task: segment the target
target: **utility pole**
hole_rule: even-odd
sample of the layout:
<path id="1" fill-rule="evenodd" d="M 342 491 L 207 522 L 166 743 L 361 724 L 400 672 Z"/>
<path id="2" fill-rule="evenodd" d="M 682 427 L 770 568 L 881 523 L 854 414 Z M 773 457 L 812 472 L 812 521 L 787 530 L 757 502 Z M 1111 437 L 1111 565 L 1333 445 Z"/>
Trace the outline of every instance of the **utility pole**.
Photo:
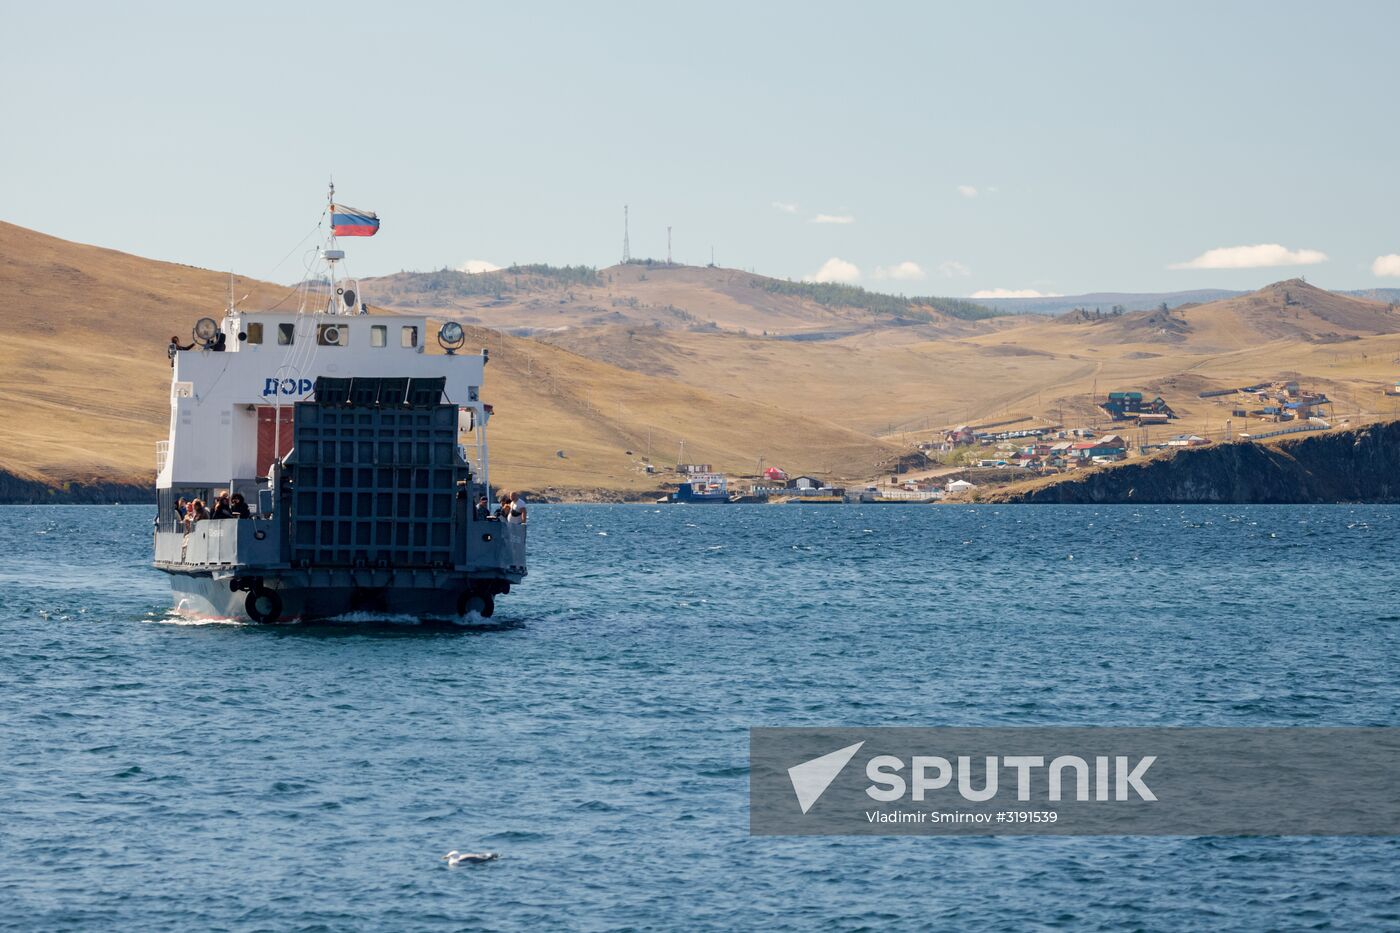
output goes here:
<path id="1" fill-rule="evenodd" d="M 629 262 L 631 258 L 630 254 L 628 213 L 629 209 L 628 205 L 624 204 L 624 234 L 622 254 L 622 261 L 624 265 Z"/>

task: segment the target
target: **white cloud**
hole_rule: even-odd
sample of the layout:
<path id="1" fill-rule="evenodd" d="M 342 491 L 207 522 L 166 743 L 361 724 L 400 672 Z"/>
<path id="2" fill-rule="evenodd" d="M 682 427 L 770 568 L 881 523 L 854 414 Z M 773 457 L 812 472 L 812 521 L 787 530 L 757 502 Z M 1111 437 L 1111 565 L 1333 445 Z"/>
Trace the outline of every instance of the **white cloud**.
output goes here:
<path id="1" fill-rule="evenodd" d="M 820 224 L 850 224 L 855 222 L 855 218 L 850 215 L 841 215 L 817 214 L 812 218 L 810 222 Z"/>
<path id="2" fill-rule="evenodd" d="M 797 213 L 799 206 L 795 203 L 776 201 L 772 201 L 772 207 L 782 212 L 792 214 Z"/>
<path id="3" fill-rule="evenodd" d="M 975 186 L 963 184 L 965 185 L 958 185 L 956 191 L 965 198 L 976 198 L 978 195 L 978 190 Z"/>
<path id="4" fill-rule="evenodd" d="M 1374 275 L 1388 277 L 1400 277 L 1400 254 L 1387 254 L 1376 258 L 1372 265 L 1372 271 Z"/>
<path id="5" fill-rule="evenodd" d="M 954 260 L 949 260 L 939 264 L 937 271 L 942 275 L 949 278 L 958 277 L 964 277 L 971 274 L 970 268 L 960 261 Z"/>
<path id="6" fill-rule="evenodd" d="M 927 275 L 924 270 L 916 263 L 912 261 L 904 261 L 890 267 L 876 267 L 875 274 L 876 279 L 890 279 L 910 281 L 926 279 Z"/>
<path id="7" fill-rule="evenodd" d="M 465 262 L 458 267 L 458 271 L 470 274 L 476 274 L 486 272 L 498 271 L 502 267 L 486 260 L 478 259 L 472 259 Z"/>
<path id="8" fill-rule="evenodd" d="M 1320 251 L 1308 249 L 1290 250 L 1279 244 L 1259 244 L 1257 245 L 1229 247 L 1212 249 L 1187 262 L 1170 264 L 1170 269 L 1241 269 L 1286 266 L 1312 265 L 1327 261 L 1327 255 Z"/>
<path id="9" fill-rule="evenodd" d="M 978 299 L 1045 298 L 1062 297 L 1057 293 L 1045 293 L 1032 289 L 1015 289 L 996 288 L 976 291 L 972 293 L 971 298 Z"/>
<path id="10" fill-rule="evenodd" d="M 803 282 L 824 283 L 851 283 L 859 279 L 861 274 L 859 268 L 854 264 L 833 256 L 821 265 L 817 272 L 803 278 Z"/>

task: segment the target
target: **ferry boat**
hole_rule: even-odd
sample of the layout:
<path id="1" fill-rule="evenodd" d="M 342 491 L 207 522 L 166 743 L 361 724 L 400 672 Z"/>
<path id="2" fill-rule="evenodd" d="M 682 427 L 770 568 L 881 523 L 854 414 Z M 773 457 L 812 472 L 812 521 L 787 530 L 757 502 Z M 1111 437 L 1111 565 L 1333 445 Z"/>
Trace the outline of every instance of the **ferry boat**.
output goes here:
<path id="1" fill-rule="evenodd" d="M 339 273 L 345 257 L 336 236 L 369 236 L 379 229 L 376 215 L 335 204 L 331 187 L 329 231 L 317 250 L 321 272 L 303 282 L 295 308 L 246 312 L 231 300 L 220 321 L 205 316 L 194 323 L 192 344 L 171 343 L 170 435 L 157 448 L 155 567 L 169 574 L 178 613 L 269 622 L 331 618 L 355 611 L 424 617 L 492 616 L 496 600 L 527 574 L 525 523 L 490 516 L 491 502 L 486 431 L 493 409 L 480 398 L 489 352 L 459 353 L 466 339 L 460 323 L 445 322 L 434 335 L 444 353 L 425 353 L 430 321 L 423 317 L 370 315 L 355 281 Z M 189 521 L 180 504 L 199 499 L 210 509 L 225 490 L 247 504 L 235 516 Z"/>
<path id="2" fill-rule="evenodd" d="M 723 474 L 711 473 L 693 473 L 688 476 L 671 495 L 662 501 L 673 503 L 726 503 L 730 502 L 727 490 L 726 478 Z"/>

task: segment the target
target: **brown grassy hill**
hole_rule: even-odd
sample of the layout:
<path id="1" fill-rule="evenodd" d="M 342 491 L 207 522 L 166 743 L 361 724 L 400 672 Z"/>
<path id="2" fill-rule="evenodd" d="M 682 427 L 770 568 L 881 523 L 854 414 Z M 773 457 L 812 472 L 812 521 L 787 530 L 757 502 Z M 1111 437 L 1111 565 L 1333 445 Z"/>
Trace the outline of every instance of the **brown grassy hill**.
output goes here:
<path id="1" fill-rule="evenodd" d="M 163 434 L 169 414 L 169 368 L 164 348 L 173 333 L 188 341 L 191 326 L 199 316 L 218 315 L 228 300 L 229 274 L 145 259 L 111 250 L 69 242 L 0 222 L 0 436 L 0 468 L 28 478 L 127 479 L 154 471 L 154 442 Z M 249 302 L 274 303 L 287 289 L 237 277 L 234 282 L 235 298 L 250 295 Z"/>
<path id="2" fill-rule="evenodd" d="M 956 337 L 922 335 L 915 326 L 866 330 L 836 339 L 804 342 L 741 334 L 688 332 L 656 327 L 615 326 L 571 328 L 541 339 L 616 365 L 828 417 L 845 426 L 878 435 L 928 436 L 941 426 L 1023 416 L 1080 425 L 1104 419 L 1093 400 L 1112 390 L 1138 390 L 1164 396 L 1183 417 L 1171 426 L 1174 433 L 1221 429 L 1234 406 L 1230 399 L 1199 400 L 1201 392 L 1275 379 L 1300 379 L 1344 402 L 1346 412 L 1385 413 L 1394 402 L 1379 391 L 1400 373 L 1400 319 L 1388 307 L 1288 281 L 1238 298 L 1170 312 L 1144 312 L 1091 319 L 1027 317 L 994 319 L 982 333 Z"/>
<path id="3" fill-rule="evenodd" d="M 1362 336 L 1393 333 L 1400 329 L 1400 316 L 1388 304 L 1329 292 L 1295 279 L 1273 284 L 1250 294 L 1188 309 L 1183 315 L 1199 340 L 1223 347 L 1246 347 L 1265 341 L 1284 339 L 1321 343 L 1329 343 Z"/>
<path id="4" fill-rule="evenodd" d="M 166 344 L 172 333 L 185 338 L 198 316 L 218 316 L 228 297 L 228 275 L 69 242 L 0 223 L 0 469 L 26 479 L 151 481 L 155 441 L 164 437 L 169 413 Z M 688 461 L 709 461 L 734 472 L 751 471 L 759 455 L 796 469 L 863 477 L 899 452 L 892 446 L 820 418 L 624 370 L 529 340 L 478 330 L 471 338 L 492 348 L 486 393 L 499 414 L 492 424 L 494 480 L 538 489 L 549 486 L 631 493 L 656 487 L 663 479 L 645 475 L 638 466 L 649 444 L 657 463 L 673 463 L 684 437 Z M 286 295 L 287 288 L 237 278 L 234 293 L 250 308 L 268 307 Z"/>
<path id="5" fill-rule="evenodd" d="M 1054 322 L 1087 344 L 1099 346 L 1136 343 L 1169 344 L 1184 348 L 1207 350 L 1233 350 L 1278 340 L 1332 343 L 1400 330 L 1400 315 L 1387 303 L 1327 291 L 1295 279 L 1273 284 L 1244 295 L 1198 305 L 1188 305 L 1168 311 L 1156 310 L 1113 315 L 1079 311 L 1060 315 Z"/>
<path id="6" fill-rule="evenodd" d="M 436 314 L 521 335 L 549 334 L 570 329 L 601 327 L 660 327 L 672 330 L 719 330 L 756 335 L 788 335 L 841 334 L 897 326 L 919 327 L 920 339 L 981 333 L 992 328 L 988 322 L 962 319 L 923 305 L 905 312 L 879 306 L 895 302 L 887 296 L 870 296 L 851 289 L 853 304 L 819 303 L 804 287 L 735 269 L 659 264 L 623 264 L 599 270 L 574 267 L 521 266 L 490 273 L 469 274 L 451 270 L 429 273 L 404 273 L 361 281 L 366 294 L 388 309 Z M 866 298 L 887 300 L 864 307 L 858 302 Z"/>
<path id="7" fill-rule="evenodd" d="M 666 482 L 666 476 L 648 476 L 641 468 L 648 455 L 660 469 L 676 463 L 684 446 L 685 462 L 705 462 L 731 474 L 754 474 L 759 458 L 794 472 L 818 473 L 854 482 L 882 470 L 902 453 L 901 448 L 820 417 L 783 407 L 781 397 L 771 403 L 698 388 L 591 360 L 563 349 L 483 329 L 469 329 L 469 345 L 480 343 L 491 348 L 485 394 L 497 412 L 491 423 L 492 481 L 534 489 L 567 492 L 647 490 Z"/>

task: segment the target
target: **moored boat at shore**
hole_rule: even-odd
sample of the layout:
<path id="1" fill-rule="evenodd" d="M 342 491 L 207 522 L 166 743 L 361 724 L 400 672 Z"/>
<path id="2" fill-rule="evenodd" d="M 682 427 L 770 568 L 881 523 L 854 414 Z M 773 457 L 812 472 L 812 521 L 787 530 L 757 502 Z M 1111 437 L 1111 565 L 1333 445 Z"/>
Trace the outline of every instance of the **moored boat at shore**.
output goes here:
<path id="1" fill-rule="evenodd" d="M 686 480 L 679 484 L 676 491 L 658 501 L 666 503 L 708 504 L 726 504 L 730 502 L 725 475 L 717 473 L 694 473 L 687 476 Z"/>

